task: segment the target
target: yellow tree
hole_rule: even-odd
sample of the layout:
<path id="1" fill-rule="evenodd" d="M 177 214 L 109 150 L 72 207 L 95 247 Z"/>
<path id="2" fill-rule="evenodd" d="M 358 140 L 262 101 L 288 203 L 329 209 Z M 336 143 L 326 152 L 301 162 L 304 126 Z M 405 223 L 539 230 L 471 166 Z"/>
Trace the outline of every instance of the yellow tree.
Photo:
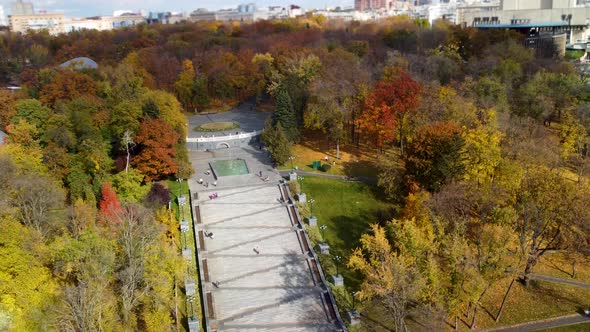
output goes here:
<path id="1" fill-rule="evenodd" d="M 500 145 L 503 135 L 496 127 L 496 118 L 494 109 L 491 109 L 486 111 L 482 111 L 485 119 L 474 128 L 465 131 L 462 135 L 464 142 L 461 152 L 463 157 L 462 162 L 464 169 L 464 179 L 474 181 L 479 184 L 487 183 L 492 180 L 502 160 Z"/>
<path id="2" fill-rule="evenodd" d="M 393 250 L 386 236 L 385 229 L 376 224 L 371 225 L 372 234 L 364 234 L 361 238 L 361 247 L 354 250 L 348 262 L 347 266 L 353 270 L 361 272 L 365 277 L 358 295 L 361 300 L 376 300 L 389 312 L 394 321 L 395 331 L 403 331 L 407 329 L 405 319 L 409 313 L 410 304 L 418 300 L 424 285 L 424 280 L 416 266 L 416 261 L 410 257 L 402 257 Z"/>
<path id="3" fill-rule="evenodd" d="M 193 64 L 191 60 L 185 59 L 183 62 L 183 69 L 174 85 L 177 97 L 184 107 L 187 112 L 193 110 L 193 87 L 195 79 L 195 72 Z"/>

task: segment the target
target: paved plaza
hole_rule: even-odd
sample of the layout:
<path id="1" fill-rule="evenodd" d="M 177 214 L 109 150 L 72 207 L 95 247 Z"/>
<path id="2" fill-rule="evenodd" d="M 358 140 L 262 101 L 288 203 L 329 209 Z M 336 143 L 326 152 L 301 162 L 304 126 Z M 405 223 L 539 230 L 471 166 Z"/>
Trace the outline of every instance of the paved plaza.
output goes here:
<path id="1" fill-rule="evenodd" d="M 273 114 L 255 111 L 252 108 L 252 104 L 248 103 L 244 103 L 230 111 L 212 114 L 199 114 L 188 117 L 189 123 L 189 137 L 199 137 L 203 136 L 207 137 L 212 135 L 219 136 L 233 134 L 237 132 L 250 132 L 262 129 L 267 118 Z M 214 122 L 234 122 L 240 124 L 240 128 L 236 129 L 213 133 L 203 132 L 197 132 L 193 131 L 194 128 L 207 123 L 212 123 Z"/>
<path id="2" fill-rule="evenodd" d="M 191 160 L 198 173 L 189 181 L 193 198 L 201 274 L 206 313 L 211 331 L 339 331 L 333 311 L 327 303 L 329 299 L 314 259 L 301 237 L 302 231 L 292 217 L 293 210 L 287 203 L 278 183 L 280 176 L 272 169 L 265 153 L 254 147 L 244 150 L 208 152 L 191 152 Z M 231 153 L 231 158 L 243 158 L 253 172 L 263 171 L 263 177 L 269 176 L 269 181 L 263 181 L 258 174 L 236 175 L 215 179 L 206 174 L 208 161 L 229 158 Z M 202 177 L 210 182 L 209 187 L 197 182 Z M 215 188 L 210 185 L 216 179 L 218 183 Z M 217 193 L 218 197 L 213 199 L 208 196 Z"/>

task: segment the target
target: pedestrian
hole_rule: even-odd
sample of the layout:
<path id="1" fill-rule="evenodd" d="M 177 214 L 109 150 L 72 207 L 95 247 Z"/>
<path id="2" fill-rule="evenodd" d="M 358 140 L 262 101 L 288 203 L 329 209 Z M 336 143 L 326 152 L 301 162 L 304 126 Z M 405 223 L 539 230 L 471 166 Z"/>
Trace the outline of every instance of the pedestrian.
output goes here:
<path id="1" fill-rule="evenodd" d="M 262 177 L 262 172 L 260 169 L 259 173 L 259 177 Z"/>
<path id="2" fill-rule="evenodd" d="M 203 184 L 203 180 L 201 177 L 198 181 L 199 184 Z"/>
<path id="3" fill-rule="evenodd" d="M 217 186 L 217 182 L 215 180 L 213 183 L 213 186 L 217 187 L 215 186 Z"/>

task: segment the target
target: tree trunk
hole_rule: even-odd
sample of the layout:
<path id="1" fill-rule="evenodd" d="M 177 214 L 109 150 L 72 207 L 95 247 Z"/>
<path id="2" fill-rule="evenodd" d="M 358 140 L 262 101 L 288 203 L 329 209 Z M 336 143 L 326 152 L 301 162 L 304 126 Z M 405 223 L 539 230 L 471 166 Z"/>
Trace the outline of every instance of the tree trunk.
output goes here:
<path id="1" fill-rule="evenodd" d="M 130 159 L 130 155 L 128 143 L 126 147 L 127 153 L 126 166 L 125 171 L 127 174 L 129 165 Z"/>
<path id="2" fill-rule="evenodd" d="M 340 141 L 339 138 L 336 142 L 336 151 L 337 149 L 336 155 L 336 157 L 339 161 L 340 159 L 340 145 L 339 143 Z"/>
<path id="3" fill-rule="evenodd" d="M 476 318 L 478 306 L 477 304 L 474 304 L 473 316 L 471 324 L 470 329 L 473 330 L 476 328 Z"/>
<path id="4" fill-rule="evenodd" d="M 458 317 L 456 314 L 455 317 L 454 330 L 456 330 L 457 332 L 458 328 Z"/>
<path id="5" fill-rule="evenodd" d="M 400 123 L 400 132 L 399 137 L 400 143 L 399 141 L 400 150 L 400 154 L 403 155 L 404 153 L 403 136 L 403 118 L 402 116 Z"/>
<path id="6" fill-rule="evenodd" d="M 176 331 L 179 331 L 179 327 L 178 312 L 178 296 L 177 287 L 176 276 L 175 279 L 174 283 L 175 305 L 175 313 L 174 317 L 176 326 Z"/>
<path id="7" fill-rule="evenodd" d="M 509 286 L 507 291 L 504 296 L 498 313 L 495 319 L 496 322 L 500 322 L 499 321 L 505 305 L 505 303 L 508 297 L 511 290 L 516 279 L 514 278 L 513 278 Z"/>
<path id="8" fill-rule="evenodd" d="M 572 263 L 572 278 L 575 278 L 576 276 L 576 263 L 575 259 Z"/>

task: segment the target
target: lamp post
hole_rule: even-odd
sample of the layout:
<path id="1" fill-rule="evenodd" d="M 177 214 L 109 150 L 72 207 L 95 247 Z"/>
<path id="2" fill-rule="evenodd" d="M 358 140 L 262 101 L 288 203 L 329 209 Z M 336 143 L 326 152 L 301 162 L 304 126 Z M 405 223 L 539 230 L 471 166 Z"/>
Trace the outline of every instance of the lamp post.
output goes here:
<path id="1" fill-rule="evenodd" d="M 304 177 L 302 176 L 298 176 L 297 179 L 299 181 L 300 187 L 301 192 L 305 192 L 303 190 L 302 183 L 304 179 Z"/>
<path id="2" fill-rule="evenodd" d="M 186 235 L 186 231 L 183 230 L 182 232 L 183 236 L 183 249 L 186 249 L 187 247 Z"/>
<path id="3" fill-rule="evenodd" d="M 292 173 L 294 169 L 293 163 L 293 161 L 295 158 L 294 156 L 290 156 L 289 159 L 291 163 L 291 169 Z"/>
<path id="4" fill-rule="evenodd" d="M 193 306 L 194 296 L 189 296 L 188 295 L 187 300 L 190 304 L 191 313 L 190 316 L 191 320 L 195 319 L 194 318 Z"/>
<path id="5" fill-rule="evenodd" d="M 325 225 L 320 225 L 319 229 L 320 229 L 322 236 L 322 238 L 325 242 L 325 231 L 327 228 L 327 226 Z"/>
<path id="6" fill-rule="evenodd" d="M 355 298 L 358 292 L 353 291 L 352 293 L 351 291 L 352 301 L 352 310 L 355 310 Z"/>
<path id="7" fill-rule="evenodd" d="M 339 265 L 342 257 L 338 255 L 335 255 L 334 258 L 335 263 L 337 271 L 336 275 L 339 275 Z"/>
<path id="8" fill-rule="evenodd" d="M 308 202 L 310 203 L 310 216 L 314 217 L 313 216 L 313 203 L 315 203 L 315 201 L 312 197 Z"/>

